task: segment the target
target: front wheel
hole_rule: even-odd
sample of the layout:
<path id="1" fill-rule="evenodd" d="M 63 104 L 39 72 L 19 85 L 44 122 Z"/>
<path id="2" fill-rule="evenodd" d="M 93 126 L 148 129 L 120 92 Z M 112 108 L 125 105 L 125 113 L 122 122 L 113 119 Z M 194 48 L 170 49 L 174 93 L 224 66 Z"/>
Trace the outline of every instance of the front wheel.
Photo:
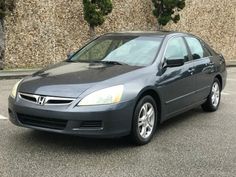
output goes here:
<path id="1" fill-rule="evenodd" d="M 134 116 L 133 114 L 132 131 L 131 136 L 135 143 L 139 145 L 142 145 L 146 144 L 151 140 L 156 128 L 157 122 L 157 108 L 155 100 L 152 97 L 148 95 L 146 96 L 144 96 L 138 103 L 135 109 Z"/>
<path id="2" fill-rule="evenodd" d="M 203 110 L 209 112 L 213 112 L 217 110 L 219 106 L 221 98 L 221 85 L 218 79 L 216 78 L 215 78 L 213 83 L 212 85 L 211 92 L 208 97 L 206 102 L 202 105 Z"/>

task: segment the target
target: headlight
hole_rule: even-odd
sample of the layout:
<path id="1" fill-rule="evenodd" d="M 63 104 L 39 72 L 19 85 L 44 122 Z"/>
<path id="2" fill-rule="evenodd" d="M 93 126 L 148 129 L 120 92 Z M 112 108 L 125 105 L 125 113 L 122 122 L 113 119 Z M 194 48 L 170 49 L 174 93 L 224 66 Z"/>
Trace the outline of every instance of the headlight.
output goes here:
<path id="1" fill-rule="evenodd" d="M 119 103 L 121 99 L 123 92 L 124 86 L 122 85 L 117 85 L 119 86 L 115 86 L 107 88 L 97 91 L 94 92 L 90 94 L 81 100 L 78 104 L 79 106 L 96 105 L 110 104 Z"/>
<path id="2" fill-rule="evenodd" d="M 11 97 L 15 98 L 17 93 L 17 90 L 18 86 L 22 80 L 21 80 L 17 82 L 12 89 L 10 96 L 11 94 Z"/>

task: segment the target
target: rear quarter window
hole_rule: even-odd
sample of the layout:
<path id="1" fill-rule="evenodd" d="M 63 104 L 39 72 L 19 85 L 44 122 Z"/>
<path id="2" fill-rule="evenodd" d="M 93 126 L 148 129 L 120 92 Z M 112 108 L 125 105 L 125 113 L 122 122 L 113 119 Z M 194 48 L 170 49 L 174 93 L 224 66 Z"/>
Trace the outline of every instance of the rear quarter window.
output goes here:
<path id="1" fill-rule="evenodd" d="M 206 43 L 203 41 L 202 42 L 203 44 L 206 49 L 210 52 L 211 56 L 214 56 L 219 55 L 215 50 Z"/>

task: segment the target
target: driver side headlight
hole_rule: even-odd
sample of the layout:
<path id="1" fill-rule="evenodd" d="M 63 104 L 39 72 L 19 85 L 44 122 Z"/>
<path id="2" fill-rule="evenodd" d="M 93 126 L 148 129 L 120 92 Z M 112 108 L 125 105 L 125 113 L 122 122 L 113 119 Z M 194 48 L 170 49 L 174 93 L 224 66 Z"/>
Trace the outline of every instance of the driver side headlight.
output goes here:
<path id="1" fill-rule="evenodd" d="M 15 99 L 17 94 L 17 90 L 19 85 L 22 80 L 21 80 L 17 82 L 12 89 L 10 96 Z"/>
<path id="2" fill-rule="evenodd" d="M 78 106 L 98 105 L 111 104 L 119 103 L 122 97 L 123 92 L 124 88 L 124 86 L 122 85 L 117 85 L 119 86 L 115 86 L 111 87 L 96 91 L 88 95 L 81 100 L 78 104 Z"/>

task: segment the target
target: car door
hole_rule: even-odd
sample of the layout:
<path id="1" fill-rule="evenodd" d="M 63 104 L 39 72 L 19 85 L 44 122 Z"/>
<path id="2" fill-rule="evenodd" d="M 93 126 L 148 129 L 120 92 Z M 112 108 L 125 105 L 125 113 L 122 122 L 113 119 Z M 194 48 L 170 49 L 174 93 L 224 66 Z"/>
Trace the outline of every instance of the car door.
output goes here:
<path id="1" fill-rule="evenodd" d="M 174 58 L 184 59 L 185 61 L 184 65 L 180 66 L 172 67 L 162 67 L 162 74 L 159 81 L 159 91 L 162 96 L 164 103 L 163 109 L 165 117 L 164 119 L 171 117 L 186 109 L 192 105 L 193 101 L 195 86 L 194 78 L 193 73 L 194 70 L 192 61 L 190 60 L 190 56 L 185 42 L 182 37 L 175 37 L 170 39 L 167 43 L 166 48 L 164 55 L 164 60 L 168 60 Z"/>
<path id="2" fill-rule="evenodd" d="M 212 61 L 211 55 L 210 53 L 198 39 L 194 37 L 185 37 L 185 39 L 190 50 L 192 56 L 194 68 L 195 68 L 194 74 L 196 86 L 196 91 L 195 95 L 194 102 L 199 102 L 203 100 L 209 95 L 212 82 L 212 72 L 214 68 L 214 64 Z"/>

